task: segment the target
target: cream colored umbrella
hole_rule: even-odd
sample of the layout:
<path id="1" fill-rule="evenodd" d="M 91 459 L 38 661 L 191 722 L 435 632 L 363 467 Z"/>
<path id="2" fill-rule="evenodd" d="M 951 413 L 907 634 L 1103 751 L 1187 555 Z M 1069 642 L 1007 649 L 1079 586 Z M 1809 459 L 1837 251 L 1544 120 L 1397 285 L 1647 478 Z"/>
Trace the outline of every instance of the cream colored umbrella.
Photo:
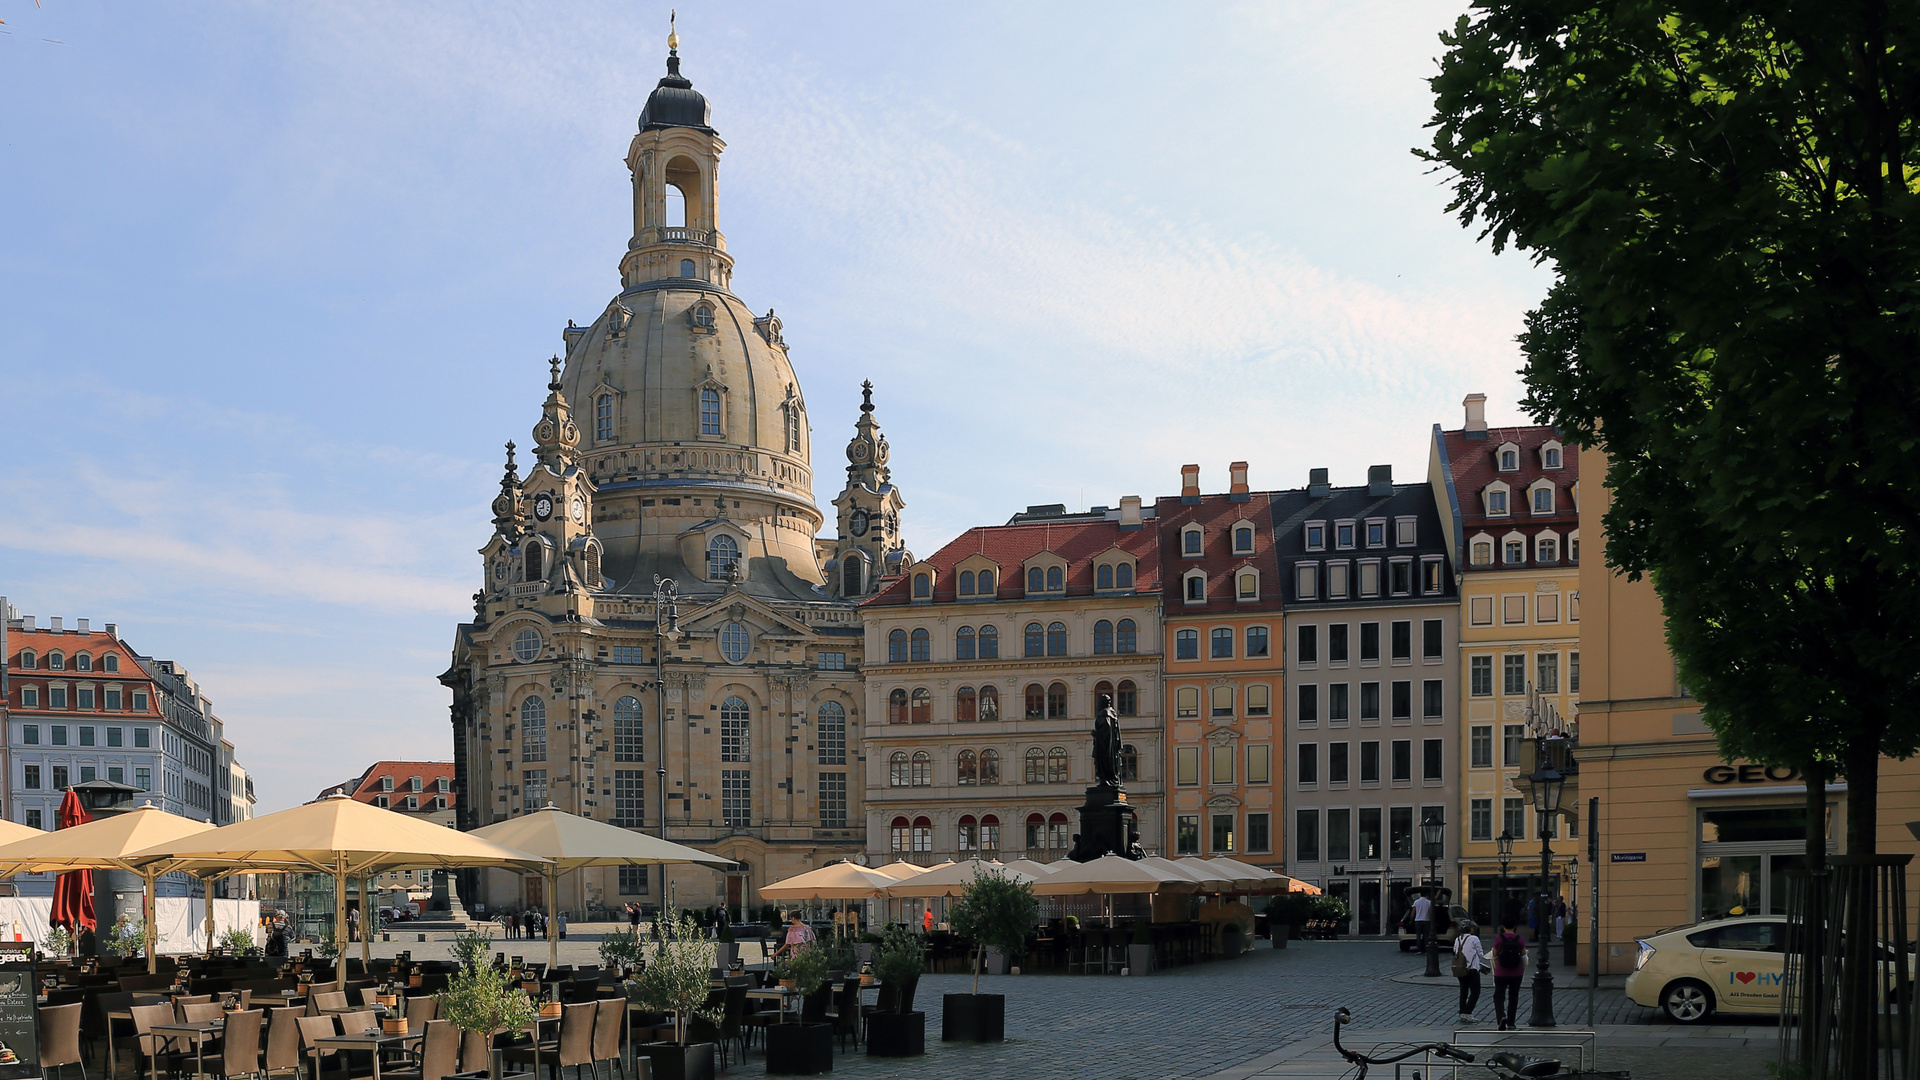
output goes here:
<path id="1" fill-rule="evenodd" d="M 882 866 L 871 868 L 876 872 L 886 875 L 898 881 L 902 881 L 925 874 L 929 871 L 931 867 L 925 867 L 902 860 L 897 860 Z"/>
<path id="2" fill-rule="evenodd" d="M 1037 879 L 1043 878 L 1054 874 L 1061 868 L 1062 864 L 1056 863 L 1044 863 L 1024 858 L 1007 861 L 1004 865 L 1008 868 L 1027 874 Z"/>
<path id="3" fill-rule="evenodd" d="M 962 894 L 977 877 L 984 874 L 994 874 L 1019 883 L 1027 883 L 1035 880 L 1034 876 L 992 861 L 971 860 L 951 864 L 890 886 L 886 891 L 889 896 L 900 898 L 911 897 L 953 897 Z"/>
<path id="4" fill-rule="evenodd" d="M 550 804 L 536 811 L 476 829 L 469 834 L 508 847 L 535 854 L 551 861 L 544 869 L 548 894 L 557 910 L 559 876 L 585 867 L 642 864 L 696 864 L 730 868 L 735 861 L 639 832 L 565 812 Z M 547 920 L 551 966 L 557 966 L 557 921 Z"/>
<path id="5" fill-rule="evenodd" d="M 1226 857 L 1214 857 L 1203 860 L 1219 873 L 1233 880 L 1235 889 L 1241 892 L 1262 892 L 1282 885 L 1282 876 L 1267 870 Z"/>
<path id="6" fill-rule="evenodd" d="M 1231 891 L 1233 884 L 1231 879 L 1219 871 L 1210 867 L 1203 859 L 1169 859 L 1152 855 L 1139 861 L 1194 880 L 1198 885 L 1198 892 L 1221 893 Z"/>
<path id="7" fill-rule="evenodd" d="M 42 830 L 31 826 L 0 820 L 0 846 L 45 835 L 47 834 Z"/>
<path id="8" fill-rule="evenodd" d="M 829 900 L 870 899 L 885 895 L 888 888 L 897 883 L 896 879 L 878 871 L 843 862 L 819 868 L 773 884 L 762 886 L 758 891 L 763 898 L 775 900 Z"/>
<path id="9" fill-rule="evenodd" d="M 1198 891 L 1199 883 L 1189 876 L 1112 854 L 1083 863 L 1069 863 L 1055 873 L 1034 881 L 1033 890 L 1036 895 L 1101 895 Z"/>
<path id="10" fill-rule="evenodd" d="M 136 860 L 169 860 L 177 869 L 224 871 L 268 870 L 325 873 L 335 878 L 335 934 L 346 926 L 346 881 L 398 870 L 432 868 L 500 867 L 544 872 L 548 859 L 356 800 L 340 792 L 326 798 L 217 829 L 211 829 L 152 846 L 129 856 Z M 336 984 L 344 990 L 346 965 L 343 941 L 336 965 Z"/>
<path id="11" fill-rule="evenodd" d="M 173 860 L 136 855 L 151 846 L 210 831 L 213 825 L 174 815 L 149 804 L 127 812 L 99 817 L 85 824 L 52 832 L 8 824 L 8 836 L 15 827 L 24 831 L 24 837 L 0 847 L 0 877 L 22 873 L 55 872 L 82 869 L 117 869 L 137 874 L 144 883 L 143 916 L 149 973 L 157 970 L 156 952 L 155 883 L 158 877 L 183 867 Z M 211 896 L 208 890 L 208 915 L 211 923 Z M 221 875 L 202 873 L 204 881 Z"/>

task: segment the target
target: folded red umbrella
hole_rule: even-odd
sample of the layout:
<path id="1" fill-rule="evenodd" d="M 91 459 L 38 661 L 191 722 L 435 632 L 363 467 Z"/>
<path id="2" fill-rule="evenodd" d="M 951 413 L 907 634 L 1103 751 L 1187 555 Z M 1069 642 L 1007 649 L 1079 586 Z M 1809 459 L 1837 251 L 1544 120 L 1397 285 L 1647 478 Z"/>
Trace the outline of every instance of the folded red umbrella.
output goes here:
<path id="1" fill-rule="evenodd" d="M 83 930 L 94 930 L 97 926 L 94 904 L 92 874 L 90 868 L 62 873 L 58 877 L 53 899 L 50 921 L 52 925 L 65 927 L 76 936 Z M 73 791 L 68 789 L 56 814 L 57 830 L 88 823 L 92 820 Z"/>

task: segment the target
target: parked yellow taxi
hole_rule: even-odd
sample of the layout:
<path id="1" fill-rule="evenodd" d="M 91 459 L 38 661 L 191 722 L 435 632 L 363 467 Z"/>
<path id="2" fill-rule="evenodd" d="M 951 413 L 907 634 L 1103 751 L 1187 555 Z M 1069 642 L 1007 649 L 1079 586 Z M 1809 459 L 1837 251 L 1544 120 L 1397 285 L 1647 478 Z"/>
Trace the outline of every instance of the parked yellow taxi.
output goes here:
<path id="1" fill-rule="evenodd" d="M 1627 997 L 1638 1005 L 1659 1008 L 1669 1020 L 1682 1024 L 1702 1023 L 1717 1011 L 1744 1014 L 1779 1012 L 1788 928 L 1785 918 L 1744 917 L 1712 921 L 1662 932 L 1638 941 L 1640 950 L 1625 986 Z"/>

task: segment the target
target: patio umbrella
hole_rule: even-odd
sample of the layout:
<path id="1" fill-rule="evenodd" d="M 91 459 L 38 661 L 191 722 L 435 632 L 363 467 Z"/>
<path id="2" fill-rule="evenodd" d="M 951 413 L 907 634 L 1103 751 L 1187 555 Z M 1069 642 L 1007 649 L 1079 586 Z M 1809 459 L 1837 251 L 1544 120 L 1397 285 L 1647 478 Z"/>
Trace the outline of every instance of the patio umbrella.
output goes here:
<path id="1" fill-rule="evenodd" d="M 1035 895 L 1102 895 L 1198 891 L 1199 883 L 1189 876 L 1116 855 L 1107 855 L 1084 863 L 1068 863 L 1055 873 L 1033 881 Z"/>
<path id="2" fill-rule="evenodd" d="M 1263 892 L 1281 885 L 1281 876 L 1270 871 L 1226 857 L 1214 857 L 1198 861 L 1207 863 L 1220 874 L 1233 880 L 1235 889 L 1242 892 Z"/>
<path id="3" fill-rule="evenodd" d="M 402 869 L 492 867 L 545 871 L 547 859 L 469 834 L 363 803 L 339 792 L 326 798 L 217 829 L 211 829 L 133 853 L 132 859 L 171 859 L 180 869 L 224 871 L 266 870 L 324 873 L 335 879 L 335 934 L 346 926 L 347 881 Z M 336 968 L 337 985 L 344 990 L 346 966 L 343 946 Z"/>
<path id="4" fill-rule="evenodd" d="M 1055 863 L 1044 863 L 1024 858 L 1007 861 L 1004 865 L 1008 868 L 1030 875 L 1037 879 L 1052 875 L 1061 868 L 1061 864 Z"/>
<path id="5" fill-rule="evenodd" d="M 828 900 L 869 899 L 887 895 L 886 890 L 897 883 L 896 879 L 878 871 L 848 863 L 835 863 L 758 889 L 763 898 L 777 900 Z"/>
<path id="6" fill-rule="evenodd" d="M 67 927 L 76 939 L 83 931 L 97 927 L 93 898 L 92 869 L 78 869 L 59 874 L 53 898 L 50 925 Z M 57 811 L 57 830 L 66 830 L 90 823 L 92 819 L 80 802 L 77 793 L 68 789 Z"/>
<path id="7" fill-rule="evenodd" d="M 141 877 L 144 884 L 143 916 L 149 972 L 156 971 L 155 947 L 158 931 L 154 914 L 155 883 L 158 877 L 179 867 L 166 860 L 134 859 L 132 853 L 166 841 L 212 829 L 211 825 L 168 813 L 149 804 L 140 808 L 49 833 L 29 829 L 27 837 L 0 847 L 0 877 L 21 873 L 69 870 L 74 868 L 127 870 Z"/>
<path id="8" fill-rule="evenodd" d="M 961 894 L 980 874 L 997 874 L 1018 883 L 1033 882 L 1034 876 L 992 861 L 970 860 L 965 862 L 955 863 L 897 883 L 886 889 L 887 895 L 894 897 L 953 897 Z"/>
<path id="9" fill-rule="evenodd" d="M 901 881 L 922 875 L 928 872 L 931 868 L 911 863 L 904 860 L 897 860 L 882 866 L 871 868 L 876 872 L 889 876 L 897 881 Z"/>
<path id="10" fill-rule="evenodd" d="M 551 860 L 543 869 L 553 904 L 558 908 L 557 877 L 583 867 L 643 864 L 698 864 L 716 867 L 731 867 L 733 860 L 635 831 L 565 812 L 549 803 L 539 810 L 473 830 L 470 835 Z M 550 947 L 550 964 L 557 966 L 557 921 L 547 920 L 547 931 Z"/>
<path id="11" fill-rule="evenodd" d="M 1190 878 L 1199 884 L 1199 892 L 1220 893 L 1230 891 L 1233 887 L 1232 881 L 1222 873 L 1209 867 L 1202 859 L 1168 859 L 1163 857 L 1153 856 L 1138 861 Z"/>

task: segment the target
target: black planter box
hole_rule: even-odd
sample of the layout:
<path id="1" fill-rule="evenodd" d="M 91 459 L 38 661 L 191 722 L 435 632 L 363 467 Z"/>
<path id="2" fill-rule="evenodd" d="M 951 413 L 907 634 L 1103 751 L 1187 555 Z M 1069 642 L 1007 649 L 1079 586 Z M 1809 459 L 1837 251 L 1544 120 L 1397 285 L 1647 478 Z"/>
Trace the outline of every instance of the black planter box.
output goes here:
<path id="1" fill-rule="evenodd" d="M 695 1043 L 684 1046 L 670 1042 L 643 1043 L 635 1048 L 636 1056 L 649 1059 L 653 1080 L 715 1080 L 715 1043 Z"/>
<path id="2" fill-rule="evenodd" d="M 833 1040 L 832 1025 L 824 1023 L 785 1023 L 769 1025 L 766 1029 L 766 1070 L 769 1074 L 806 1075 L 831 1072 L 833 1068 Z"/>
<path id="3" fill-rule="evenodd" d="M 916 1011 L 905 1013 L 873 1013 L 868 1017 L 867 1040 L 867 1055 L 881 1057 L 902 1057 L 923 1055 L 925 1051 L 925 1012 Z"/>
<path id="4" fill-rule="evenodd" d="M 943 998 L 943 1041 L 984 1042 L 1004 1042 L 1005 995 L 945 994 Z"/>

